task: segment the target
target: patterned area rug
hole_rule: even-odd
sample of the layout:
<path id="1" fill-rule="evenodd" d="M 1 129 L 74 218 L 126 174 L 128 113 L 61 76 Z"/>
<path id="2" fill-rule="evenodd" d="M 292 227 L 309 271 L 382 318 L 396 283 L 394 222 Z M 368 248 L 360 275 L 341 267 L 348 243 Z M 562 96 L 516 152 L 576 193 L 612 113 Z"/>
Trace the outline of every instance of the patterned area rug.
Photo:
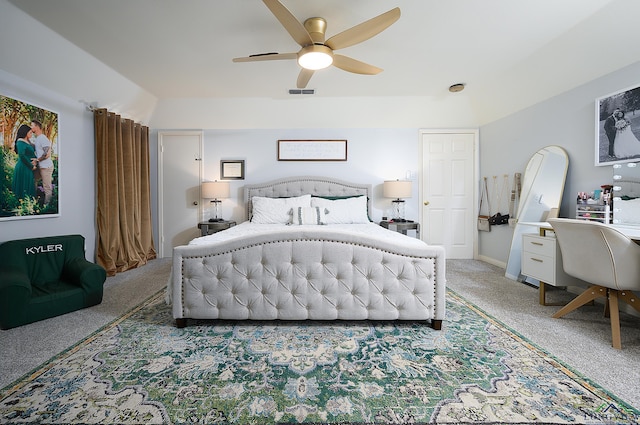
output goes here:
<path id="1" fill-rule="evenodd" d="M 639 423 L 640 412 L 593 384 L 450 290 L 447 299 L 447 316 L 442 331 L 434 331 L 423 323 L 355 322 L 195 322 L 185 329 L 177 329 L 161 292 L 126 315 L 56 357 L 0 393 L 0 422 L 101 423 L 367 423 Z"/>

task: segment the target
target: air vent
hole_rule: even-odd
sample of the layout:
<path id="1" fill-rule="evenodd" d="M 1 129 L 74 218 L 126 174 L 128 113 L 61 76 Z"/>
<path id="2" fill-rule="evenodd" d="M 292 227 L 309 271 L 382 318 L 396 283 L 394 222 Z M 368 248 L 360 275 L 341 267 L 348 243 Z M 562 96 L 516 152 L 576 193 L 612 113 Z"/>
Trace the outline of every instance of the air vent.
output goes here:
<path id="1" fill-rule="evenodd" d="M 289 94 L 294 95 L 311 95 L 315 94 L 315 89 L 289 89 Z"/>

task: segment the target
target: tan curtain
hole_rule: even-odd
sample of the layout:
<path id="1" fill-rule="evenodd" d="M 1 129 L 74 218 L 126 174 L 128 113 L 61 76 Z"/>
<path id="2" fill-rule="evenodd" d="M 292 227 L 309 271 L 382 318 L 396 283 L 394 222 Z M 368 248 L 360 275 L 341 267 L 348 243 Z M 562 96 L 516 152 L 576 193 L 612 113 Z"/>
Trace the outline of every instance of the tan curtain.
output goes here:
<path id="1" fill-rule="evenodd" d="M 148 260 L 156 258 L 152 232 L 150 196 L 149 128 L 102 109 L 98 109 L 94 111 L 97 177 L 97 262 L 106 269 L 109 276 L 146 264 Z"/>

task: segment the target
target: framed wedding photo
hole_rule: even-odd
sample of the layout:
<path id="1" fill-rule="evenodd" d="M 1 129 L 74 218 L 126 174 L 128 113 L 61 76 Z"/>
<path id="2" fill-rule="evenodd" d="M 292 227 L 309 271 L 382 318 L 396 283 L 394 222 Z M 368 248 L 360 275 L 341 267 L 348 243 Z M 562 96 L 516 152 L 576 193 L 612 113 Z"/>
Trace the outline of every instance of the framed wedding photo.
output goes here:
<path id="1" fill-rule="evenodd" d="M 596 121 L 595 160 L 595 166 L 603 166 L 621 163 L 640 161 L 640 84 L 596 99 L 595 106 Z"/>
<path id="2" fill-rule="evenodd" d="M 221 170 L 220 175 L 222 180 L 244 180 L 244 160 L 220 160 Z"/>

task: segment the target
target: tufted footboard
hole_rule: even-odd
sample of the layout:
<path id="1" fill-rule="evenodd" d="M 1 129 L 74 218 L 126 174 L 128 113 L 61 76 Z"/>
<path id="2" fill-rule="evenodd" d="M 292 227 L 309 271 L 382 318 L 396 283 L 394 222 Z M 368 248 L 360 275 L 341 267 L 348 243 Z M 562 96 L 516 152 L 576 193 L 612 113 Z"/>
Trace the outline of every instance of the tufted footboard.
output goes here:
<path id="1" fill-rule="evenodd" d="M 186 325 L 186 319 L 283 320 L 429 320 L 433 328 L 440 329 L 445 315 L 445 263 L 444 248 L 435 246 L 403 247 L 391 242 L 359 235 L 306 231 L 300 234 L 272 235 L 255 235 L 210 246 L 181 246 L 174 248 L 172 281 L 170 285 L 173 314 L 179 328 Z"/>

